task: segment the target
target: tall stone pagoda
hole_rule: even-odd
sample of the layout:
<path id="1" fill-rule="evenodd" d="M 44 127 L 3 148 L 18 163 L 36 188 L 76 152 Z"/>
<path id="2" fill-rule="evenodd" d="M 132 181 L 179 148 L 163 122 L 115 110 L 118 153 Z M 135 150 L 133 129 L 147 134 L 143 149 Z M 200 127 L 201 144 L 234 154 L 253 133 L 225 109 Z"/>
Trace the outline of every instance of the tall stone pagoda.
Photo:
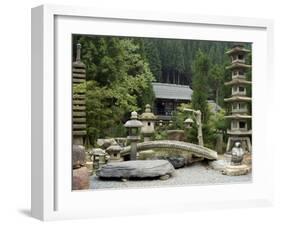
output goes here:
<path id="1" fill-rule="evenodd" d="M 85 100 L 85 91 L 78 91 L 74 90 L 73 93 L 73 144 L 83 145 L 83 138 L 86 134 L 86 114 L 85 109 L 86 111 Z M 78 84 L 84 83 L 86 79 L 86 67 L 84 63 L 83 62 L 82 63 L 80 58 L 81 54 L 81 44 L 77 43 L 77 52 L 76 59 L 73 63 L 72 76 L 73 85 Z"/>
<path id="2" fill-rule="evenodd" d="M 86 78 L 86 68 L 85 64 L 81 62 L 80 58 L 81 52 L 81 45 L 77 43 L 77 52 L 76 59 L 72 65 L 72 81 L 73 87 L 72 126 L 73 143 L 72 152 L 72 189 L 74 190 L 89 189 L 89 170 L 87 167 L 87 158 L 85 149 L 84 145 L 84 138 L 86 134 L 86 114 L 85 109 L 86 111 L 85 98 L 85 91 L 77 91 L 74 85 L 84 83 Z"/>
<path id="3" fill-rule="evenodd" d="M 230 154 L 231 149 L 236 141 L 240 141 L 242 148 L 247 152 L 252 152 L 251 139 L 252 132 L 251 127 L 251 101 L 252 101 L 251 97 L 247 96 L 247 88 L 251 85 L 251 81 L 248 81 L 245 74 L 247 70 L 251 68 L 251 65 L 246 64 L 246 56 L 250 51 L 240 44 L 236 44 L 230 50 L 225 53 L 230 56 L 231 60 L 231 64 L 225 68 L 232 71 L 231 72 L 232 79 L 224 84 L 231 87 L 231 95 L 229 98 L 225 98 L 224 101 L 229 104 L 229 113 L 226 117 L 230 122 L 230 129 L 227 130 L 228 138 L 227 146 L 226 150 L 226 154 Z"/>

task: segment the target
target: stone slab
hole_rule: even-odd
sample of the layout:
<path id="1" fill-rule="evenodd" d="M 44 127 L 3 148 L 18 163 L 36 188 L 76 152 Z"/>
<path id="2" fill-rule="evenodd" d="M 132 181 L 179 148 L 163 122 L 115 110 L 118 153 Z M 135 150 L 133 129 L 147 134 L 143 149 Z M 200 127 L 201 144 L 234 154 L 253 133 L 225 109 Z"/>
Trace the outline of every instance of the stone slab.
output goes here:
<path id="1" fill-rule="evenodd" d="M 169 161 L 165 160 L 134 160 L 136 161 L 132 161 L 118 162 L 110 163 L 101 167 L 96 173 L 98 177 L 105 178 L 127 178 L 125 179 L 134 178 L 155 178 L 160 177 L 165 175 L 169 175 L 171 176 L 175 171 L 174 167 L 172 165 Z"/>

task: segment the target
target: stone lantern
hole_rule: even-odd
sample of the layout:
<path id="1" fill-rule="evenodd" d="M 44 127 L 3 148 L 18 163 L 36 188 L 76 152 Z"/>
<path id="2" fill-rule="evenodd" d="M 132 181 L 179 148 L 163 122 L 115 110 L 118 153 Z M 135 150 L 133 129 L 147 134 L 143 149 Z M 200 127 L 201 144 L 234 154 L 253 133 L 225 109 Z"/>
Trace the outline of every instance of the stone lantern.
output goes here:
<path id="1" fill-rule="evenodd" d="M 185 107 L 184 111 L 189 112 L 191 112 L 193 114 L 193 118 L 194 118 L 197 126 L 197 133 L 198 143 L 200 146 L 204 146 L 203 138 L 202 125 L 202 114 L 200 110 L 197 110 L 186 108 Z M 184 122 L 190 129 L 192 122 L 193 124 L 193 120 L 192 118 L 189 118 L 184 121 Z"/>
<path id="2" fill-rule="evenodd" d="M 110 162 L 114 161 L 118 161 L 117 162 L 124 160 L 122 159 L 120 154 L 122 149 L 123 149 L 120 145 L 116 144 L 114 144 L 110 146 L 106 149 L 106 151 L 110 157 Z"/>
<path id="3" fill-rule="evenodd" d="M 136 160 L 137 150 L 137 141 L 141 140 L 140 139 L 139 133 L 140 135 L 140 129 L 143 125 L 142 122 L 138 120 L 138 117 L 137 112 L 133 111 L 131 114 L 131 119 L 127 121 L 124 125 L 128 130 L 128 134 L 127 138 L 130 142 L 131 140 L 131 145 L 130 160 Z"/>
<path id="4" fill-rule="evenodd" d="M 192 118 L 187 118 L 184 122 L 187 129 L 189 129 L 193 126 L 192 125 L 194 122 Z"/>
<path id="5" fill-rule="evenodd" d="M 145 107 L 145 111 L 142 115 L 141 113 L 140 120 L 142 121 L 143 125 L 143 127 L 141 129 L 141 133 L 142 133 L 144 137 L 144 141 L 149 141 L 152 135 L 154 134 L 155 130 L 155 121 L 157 118 L 151 111 L 151 107 L 148 103 Z"/>
<path id="6" fill-rule="evenodd" d="M 94 150 L 93 148 L 93 162 L 94 168 L 95 170 L 99 169 L 99 168 L 107 163 L 108 158 L 105 151 L 103 149 L 99 148 L 95 148 Z"/>

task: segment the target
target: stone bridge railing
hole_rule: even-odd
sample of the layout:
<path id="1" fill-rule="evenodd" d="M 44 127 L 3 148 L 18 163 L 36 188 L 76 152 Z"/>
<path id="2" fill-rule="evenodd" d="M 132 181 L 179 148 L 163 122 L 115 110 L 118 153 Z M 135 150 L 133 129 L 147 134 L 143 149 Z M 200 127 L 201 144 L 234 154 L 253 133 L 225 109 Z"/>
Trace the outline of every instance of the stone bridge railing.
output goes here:
<path id="1" fill-rule="evenodd" d="M 182 151 L 186 151 L 198 157 L 201 157 L 206 158 L 212 160 L 216 160 L 217 158 L 217 152 L 208 148 L 204 147 L 194 144 L 180 141 L 168 140 L 159 140 L 157 141 L 150 141 L 139 143 L 137 145 L 137 151 L 139 151 L 157 148 L 172 149 L 178 149 Z M 126 155 L 130 153 L 130 146 L 126 146 L 121 152 L 122 156 Z"/>

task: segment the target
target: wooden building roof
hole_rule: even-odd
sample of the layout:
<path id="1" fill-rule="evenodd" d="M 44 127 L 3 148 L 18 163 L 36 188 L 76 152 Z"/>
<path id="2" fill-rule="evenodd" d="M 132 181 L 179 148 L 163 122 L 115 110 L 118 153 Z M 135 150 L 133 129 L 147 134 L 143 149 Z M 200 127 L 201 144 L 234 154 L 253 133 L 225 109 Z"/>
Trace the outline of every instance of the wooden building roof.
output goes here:
<path id="1" fill-rule="evenodd" d="M 191 98 L 193 91 L 190 87 L 186 85 L 182 85 L 165 83 L 152 83 L 154 92 L 157 99 L 166 99 L 185 100 L 191 100 Z"/>

